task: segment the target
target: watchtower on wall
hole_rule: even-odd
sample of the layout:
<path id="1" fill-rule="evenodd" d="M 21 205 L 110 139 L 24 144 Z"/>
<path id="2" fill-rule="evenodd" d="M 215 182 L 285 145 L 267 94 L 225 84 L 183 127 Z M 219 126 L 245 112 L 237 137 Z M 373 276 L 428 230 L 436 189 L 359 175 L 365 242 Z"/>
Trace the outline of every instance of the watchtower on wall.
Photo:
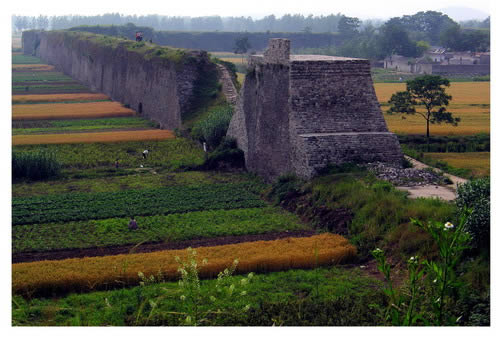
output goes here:
<path id="1" fill-rule="evenodd" d="M 264 54 L 264 60 L 271 63 L 288 63 L 290 58 L 290 40 L 286 39 L 280 39 L 276 38 L 274 39 L 269 39 L 268 47 Z"/>
<path id="2" fill-rule="evenodd" d="M 364 163 L 378 161 L 395 164 L 401 164 L 403 157 L 397 137 L 388 131 L 373 87 L 369 60 L 350 58 L 315 55 L 290 55 L 290 41 L 286 39 L 270 39 L 268 48 L 263 55 L 251 56 L 248 68 L 249 70 L 239 96 L 235 113 L 230 124 L 228 136 L 236 138 L 239 147 L 244 150 L 247 168 L 271 180 L 282 174 L 291 172 L 309 179 L 328 164 L 339 164 L 347 162 Z"/>

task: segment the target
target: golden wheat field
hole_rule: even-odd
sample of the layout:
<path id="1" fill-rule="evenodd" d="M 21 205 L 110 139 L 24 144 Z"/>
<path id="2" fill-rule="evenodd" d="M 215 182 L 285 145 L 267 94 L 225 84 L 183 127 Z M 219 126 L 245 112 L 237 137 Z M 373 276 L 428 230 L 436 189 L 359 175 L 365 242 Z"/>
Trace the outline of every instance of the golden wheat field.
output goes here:
<path id="1" fill-rule="evenodd" d="M 21 145 L 54 144 L 81 143 L 94 143 L 98 142 L 102 143 L 111 142 L 137 141 L 175 139 L 175 136 L 173 132 L 169 130 L 151 129 L 153 130 L 138 130 L 103 132 L 81 133 L 55 134 L 27 135 L 16 135 L 12 136 L 12 145 Z"/>
<path id="2" fill-rule="evenodd" d="M 127 116 L 131 116 L 135 115 L 135 111 L 124 107 L 118 102 L 91 102 L 89 103 L 67 103 L 43 104 L 13 105 L 12 110 L 13 111 L 12 118 L 14 120 L 28 120 L 51 119 L 65 119 L 88 118 L 110 117 Z"/>
<path id="3" fill-rule="evenodd" d="M 39 64 L 13 64 L 12 67 L 12 71 L 15 72 L 26 72 L 30 71 L 39 72 L 54 71 L 55 67 L 51 65 Z"/>
<path id="4" fill-rule="evenodd" d="M 434 159 L 443 161 L 454 167 L 468 169 L 472 171 L 472 175 L 479 177 L 490 176 L 490 152 L 476 152 L 454 153 L 425 153 L 425 157 L 429 157 Z"/>
<path id="5" fill-rule="evenodd" d="M 224 61 L 231 62 L 235 64 L 247 65 L 247 61 L 246 57 L 236 56 L 233 58 L 228 58 L 226 57 L 218 58 Z"/>
<path id="6" fill-rule="evenodd" d="M 455 117 L 459 117 L 461 121 L 456 127 L 449 124 L 435 124 L 430 126 L 430 133 L 433 135 L 471 135 L 481 133 L 490 133 L 490 82 L 458 82 L 450 84 L 452 85 L 445 91 L 454 97 L 448 107 L 448 111 L 452 112 Z M 395 92 L 405 90 L 405 84 L 383 83 L 376 83 L 374 85 L 379 101 L 383 104 L 382 108 L 386 122 L 390 131 L 399 134 L 425 134 L 426 130 L 425 119 L 421 116 L 417 114 L 413 115 L 401 114 L 389 114 L 385 113 L 389 107 L 386 103 Z M 423 108 L 418 110 L 424 112 Z"/>
<path id="7" fill-rule="evenodd" d="M 71 93 L 67 94 L 38 94 L 24 95 L 12 95 L 12 104 L 18 104 L 34 102 L 55 102 L 53 103 L 68 101 L 79 101 L 102 100 L 109 100 L 110 98 L 104 94 L 98 93 Z"/>
<path id="8" fill-rule="evenodd" d="M 12 279 L 13 293 L 64 291 L 85 291 L 115 285 L 117 281 L 128 284 L 137 284 L 140 280 L 137 272 L 142 272 L 146 275 L 156 275 L 161 271 L 167 278 L 174 279 L 178 278 L 176 256 L 185 259 L 188 254 L 187 250 L 167 250 L 156 252 L 70 259 L 55 261 L 47 261 L 12 264 Z M 306 238 L 288 238 L 270 241 L 260 241 L 209 247 L 196 248 L 198 260 L 207 259 L 209 263 L 205 266 L 200 265 L 199 270 L 201 277 L 210 278 L 216 277 L 218 273 L 231 265 L 234 259 L 240 259 L 236 273 L 257 272 L 265 272 L 303 268 L 313 268 L 317 266 L 343 262 L 352 258 L 356 255 L 356 249 L 342 236 L 327 233 Z"/>
<path id="9" fill-rule="evenodd" d="M 480 133 L 490 133 L 490 109 L 472 106 L 468 108 L 456 108 L 450 107 L 449 110 L 456 117 L 462 118 L 457 127 L 448 124 L 430 124 L 430 131 L 431 135 L 472 135 Z M 412 115 L 404 114 L 390 114 L 384 113 L 385 120 L 390 131 L 399 134 L 426 134 L 426 126 L 425 119 L 421 116 L 417 114 Z"/>
<path id="10" fill-rule="evenodd" d="M 452 96 L 451 104 L 465 104 L 469 105 L 474 104 L 490 104 L 490 82 L 452 82 L 450 87 L 446 88 L 446 92 Z M 375 83 L 374 85 L 377 97 L 380 103 L 384 103 L 388 102 L 391 96 L 398 91 L 406 91 L 406 84 L 402 83 Z"/>

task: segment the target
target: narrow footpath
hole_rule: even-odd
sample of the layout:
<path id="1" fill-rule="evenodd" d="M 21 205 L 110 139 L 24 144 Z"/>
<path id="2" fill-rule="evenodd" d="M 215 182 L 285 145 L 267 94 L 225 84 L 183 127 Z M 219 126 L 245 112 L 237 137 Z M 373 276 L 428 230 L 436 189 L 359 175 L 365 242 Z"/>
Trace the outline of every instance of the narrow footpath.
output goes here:
<path id="1" fill-rule="evenodd" d="M 452 181 L 452 184 L 444 186 L 428 185 L 411 187 L 405 186 L 398 186 L 397 189 L 408 191 L 410 198 L 429 197 L 439 198 L 443 200 L 450 201 L 456 199 L 457 196 L 456 193 L 458 185 L 468 182 L 468 180 L 446 173 L 441 170 L 427 165 L 421 162 L 409 157 L 405 155 L 405 158 L 412 163 L 413 167 L 419 169 L 431 168 L 437 172 L 440 173 L 448 178 Z"/>
<path id="2" fill-rule="evenodd" d="M 223 65 L 217 64 L 217 68 L 218 68 L 220 74 L 220 78 L 222 85 L 222 90 L 224 95 L 225 95 L 227 102 L 234 106 L 236 103 L 237 98 L 238 94 L 236 89 L 234 85 L 230 74 L 228 70 Z"/>

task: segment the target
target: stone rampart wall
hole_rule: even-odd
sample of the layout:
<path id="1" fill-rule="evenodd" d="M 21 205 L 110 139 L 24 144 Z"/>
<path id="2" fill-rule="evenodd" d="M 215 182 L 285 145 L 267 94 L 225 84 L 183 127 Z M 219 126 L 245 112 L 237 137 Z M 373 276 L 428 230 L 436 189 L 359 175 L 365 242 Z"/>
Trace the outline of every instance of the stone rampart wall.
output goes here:
<path id="1" fill-rule="evenodd" d="M 288 61 L 276 62 L 280 55 L 279 51 L 266 52 L 263 56 L 252 56 L 249 63 L 249 70 L 238 99 L 236 111 L 231 122 L 228 135 L 237 139 L 238 145 L 245 153 L 247 169 L 261 175 L 268 180 L 273 180 L 280 175 L 287 173 L 294 173 L 305 178 L 311 178 L 328 164 L 340 164 L 346 162 L 367 162 L 378 161 L 395 164 L 401 164 L 403 158 L 397 137 L 388 131 L 373 87 L 368 60 L 319 56 L 292 56 Z M 270 47 L 277 46 L 277 41 L 271 40 Z"/>
<path id="2" fill-rule="evenodd" d="M 112 46 L 100 44 L 75 32 L 56 31 L 46 32 L 31 32 L 23 32 L 23 48 L 25 54 L 35 55 L 51 65 L 55 65 L 57 69 L 88 86 L 91 90 L 104 93 L 113 99 L 129 106 L 133 109 L 154 121 L 158 122 L 162 128 L 173 129 L 181 126 L 182 114 L 190 110 L 195 99 L 194 94 L 194 89 L 196 82 L 203 73 L 215 69 L 215 65 L 211 63 L 206 52 L 198 51 L 189 51 L 183 62 L 175 61 L 160 57 L 146 57 L 143 53 L 131 50 L 125 42 Z"/>
<path id="3" fill-rule="evenodd" d="M 432 74 L 441 75 L 489 75 L 490 73 L 490 66 L 491 65 L 487 64 L 465 65 L 432 65 Z"/>

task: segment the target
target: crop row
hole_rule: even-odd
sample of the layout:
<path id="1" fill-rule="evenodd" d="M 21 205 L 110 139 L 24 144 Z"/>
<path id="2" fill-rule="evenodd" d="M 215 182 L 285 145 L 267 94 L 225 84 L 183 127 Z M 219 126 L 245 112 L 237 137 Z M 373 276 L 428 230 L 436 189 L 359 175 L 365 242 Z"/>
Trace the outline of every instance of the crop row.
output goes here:
<path id="1" fill-rule="evenodd" d="M 181 171 L 175 172 L 158 170 L 153 173 L 150 171 L 144 171 L 138 172 L 133 169 L 120 171 L 115 171 L 115 169 L 101 169 L 96 171 L 90 170 L 91 177 L 87 176 L 78 178 L 70 178 L 63 180 L 51 180 L 31 182 L 18 182 L 12 184 L 12 197 L 21 197 L 44 196 L 50 194 L 62 194 L 72 192 L 95 192 L 109 192 L 132 189 L 150 189 L 171 186 L 183 186 L 206 184 L 237 183 L 242 182 L 255 181 L 258 186 L 260 181 L 250 174 L 204 171 Z M 81 170 L 72 175 L 84 176 Z"/>
<path id="2" fill-rule="evenodd" d="M 66 93 L 85 93 L 90 90 L 85 86 L 75 82 L 73 83 L 67 83 L 63 85 L 59 84 L 43 85 L 12 85 L 12 94 L 46 94 L 55 93 L 59 94 Z"/>
<path id="3" fill-rule="evenodd" d="M 12 64 L 42 64 L 41 60 L 38 58 L 33 56 L 23 55 L 12 55 Z"/>
<path id="4" fill-rule="evenodd" d="M 115 143 L 58 144 L 44 145 L 32 145 L 14 146 L 12 151 L 21 152 L 28 152 L 43 149 L 56 154 L 56 158 L 62 164 L 64 168 L 80 168 L 78 169 L 103 167 L 114 168 L 115 162 L 118 159 L 120 167 L 138 167 L 142 164 L 145 166 L 160 166 L 172 170 L 176 170 L 188 167 L 194 167 L 200 165 L 204 162 L 203 151 L 200 147 L 193 142 L 183 138 L 175 138 L 175 139 L 156 141 L 135 141 Z M 145 148 L 150 151 L 147 159 L 143 160 L 142 153 Z"/>
<path id="5" fill-rule="evenodd" d="M 51 65 L 39 64 L 16 64 L 12 65 L 12 70 L 14 73 L 31 72 L 50 71 L 54 71 L 55 67 Z"/>
<path id="6" fill-rule="evenodd" d="M 16 264 L 12 265 L 12 286 L 14 294 L 47 295 L 71 292 L 81 292 L 93 290 L 134 285 L 138 284 L 140 280 L 137 272 L 143 272 L 146 276 L 162 274 L 165 279 L 178 279 L 176 256 L 183 260 L 187 258 L 188 250 L 169 250 L 158 252 L 60 260 Z M 306 238 L 288 238 L 270 241 L 261 241 L 210 247 L 196 248 L 198 260 L 207 259 L 207 265 L 198 264 L 201 277 L 211 278 L 216 277 L 218 273 L 231 265 L 234 259 L 239 259 L 236 273 L 257 272 L 267 272 L 303 268 L 313 268 L 318 266 L 344 262 L 356 256 L 356 249 L 342 236 L 327 233 Z"/>
<path id="7" fill-rule="evenodd" d="M 12 108 L 12 116 L 13 120 L 56 119 L 89 118 L 92 118 L 110 116 L 126 116 L 135 115 L 135 111 L 122 106 L 120 103 L 116 102 L 107 101 L 105 102 L 73 103 L 40 104 L 14 105 Z"/>
<path id="8" fill-rule="evenodd" d="M 71 77 L 67 76 L 60 72 L 25 72 L 21 73 L 14 73 L 12 77 L 12 83 L 25 82 L 64 82 L 71 81 L 69 82 L 75 81 Z"/>
<path id="9" fill-rule="evenodd" d="M 172 131 L 168 130 L 152 129 L 147 130 L 127 131 L 116 131 L 81 133 L 69 133 L 47 134 L 19 135 L 12 135 L 12 145 L 27 145 L 50 144 L 60 144 L 75 143 L 79 144 L 84 143 L 107 143 L 142 140 L 162 140 L 171 139 L 175 137 Z"/>
<path id="10" fill-rule="evenodd" d="M 173 242 L 193 239 L 219 237 L 217 236 L 260 234 L 268 232 L 289 231 L 308 229 L 306 225 L 302 224 L 296 215 L 274 207 L 266 207 L 262 208 L 247 208 L 231 210 L 214 210 L 141 217 L 136 218 L 139 228 L 132 231 L 128 229 L 129 218 L 118 218 L 58 223 L 23 225 L 18 225 L 12 229 L 12 253 L 35 251 L 39 252 L 66 249 L 73 249 L 135 244 L 146 242 Z"/>
<path id="11" fill-rule="evenodd" d="M 121 217 L 156 215 L 162 215 L 192 211 L 257 207 L 265 206 L 264 201 L 260 200 L 253 183 L 243 183 L 239 184 L 227 184 L 169 187 L 145 190 L 131 190 L 115 192 L 91 193 L 74 193 L 25 198 L 12 198 L 12 224 L 16 225 L 98 219 Z"/>
<path id="12" fill-rule="evenodd" d="M 109 97 L 103 94 L 99 93 L 73 93 L 67 94 L 45 94 L 35 95 L 37 94 L 29 95 L 12 95 L 12 104 L 36 103 L 53 102 L 51 103 L 60 102 L 83 101 L 92 101 L 109 100 Z"/>

